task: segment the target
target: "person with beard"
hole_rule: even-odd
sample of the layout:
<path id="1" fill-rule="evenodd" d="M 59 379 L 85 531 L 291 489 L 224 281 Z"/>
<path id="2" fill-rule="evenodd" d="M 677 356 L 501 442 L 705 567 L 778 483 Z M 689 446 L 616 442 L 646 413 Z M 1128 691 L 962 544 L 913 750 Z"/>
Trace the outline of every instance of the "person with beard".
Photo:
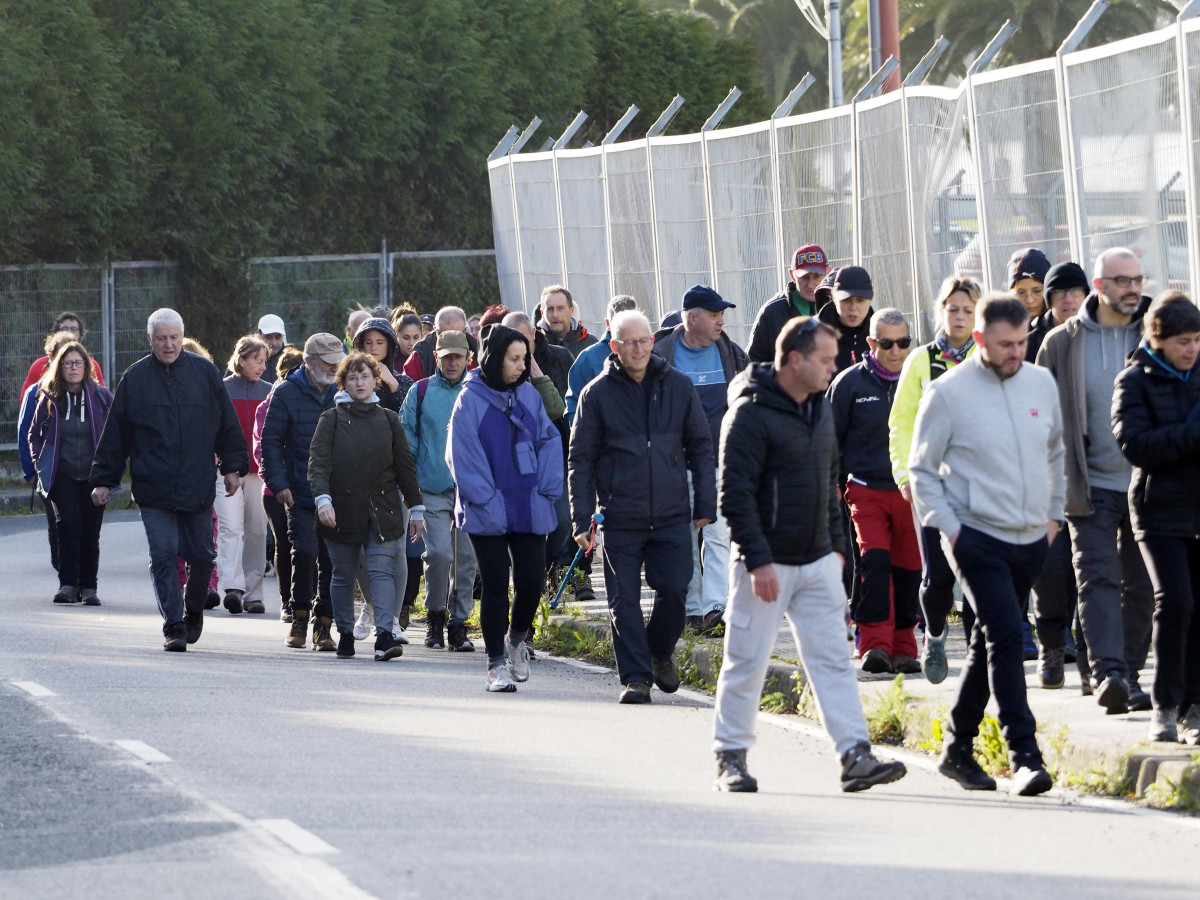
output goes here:
<path id="1" fill-rule="evenodd" d="M 528 342 L 518 331 L 503 325 L 490 325 L 481 330 L 479 368 L 468 373 L 450 418 L 446 457 L 457 491 L 454 516 L 458 527 L 469 536 L 483 584 L 479 616 L 488 659 L 486 689 L 490 692 L 511 692 L 529 677 L 529 660 L 525 638 L 534 621 L 544 579 L 546 537 L 556 525 L 554 502 L 564 487 L 561 441 L 536 389 L 530 384 L 531 354 Z M 511 620 L 509 614 L 510 572 L 513 588 Z"/>
<path id="2" fill-rule="evenodd" d="M 587 329 L 575 316 L 576 309 L 570 292 L 564 285 L 554 284 L 543 288 L 540 296 L 539 309 L 541 317 L 537 324 L 538 329 L 542 331 L 549 343 L 563 347 L 568 350 L 573 360 L 578 358 L 582 351 L 597 343 L 596 337 L 588 333 Z"/>
<path id="3" fill-rule="evenodd" d="M 837 367 L 839 373 L 863 361 L 869 352 L 868 339 L 872 314 L 873 286 L 868 272 L 860 266 L 846 266 L 837 270 L 832 286 L 832 300 L 819 310 L 818 319 L 838 331 L 838 348 Z"/>

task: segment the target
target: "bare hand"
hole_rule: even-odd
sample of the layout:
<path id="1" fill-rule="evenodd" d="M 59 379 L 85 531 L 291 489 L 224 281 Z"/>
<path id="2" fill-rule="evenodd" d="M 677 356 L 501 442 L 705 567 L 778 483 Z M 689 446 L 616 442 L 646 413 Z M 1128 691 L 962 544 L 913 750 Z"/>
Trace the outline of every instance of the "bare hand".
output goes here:
<path id="1" fill-rule="evenodd" d="M 294 498 L 290 489 L 284 489 L 275 495 L 277 501 L 287 509 L 294 507 Z"/>
<path id="2" fill-rule="evenodd" d="M 321 524 L 328 528 L 336 528 L 337 526 L 335 511 L 331 504 L 318 508 L 318 518 Z"/>
<path id="3" fill-rule="evenodd" d="M 702 518 L 693 520 L 693 527 L 698 530 L 703 528 L 713 523 L 713 519 Z"/>
<path id="4" fill-rule="evenodd" d="M 777 600 L 780 588 L 776 572 L 772 564 L 768 563 L 750 572 L 754 594 L 765 602 L 771 603 Z"/>
<path id="5" fill-rule="evenodd" d="M 574 538 L 577 545 L 586 550 L 590 544 L 590 536 L 588 532 L 584 532 L 574 536 Z"/>
<path id="6" fill-rule="evenodd" d="M 913 501 L 912 492 L 910 483 L 907 481 L 899 487 L 900 492 L 904 500 L 911 505 Z"/>
<path id="7" fill-rule="evenodd" d="M 110 488 L 97 486 L 91 491 L 91 498 L 94 505 L 98 507 L 103 507 L 108 503 L 110 496 Z"/>
<path id="8" fill-rule="evenodd" d="M 393 393 L 398 389 L 398 381 L 390 371 L 389 372 L 386 367 L 380 366 L 380 378 L 384 385 Z"/>
<path id="9" fill-rule="evenodd" d="M 225 497 L 232 497 L 241 486 L 241 476 L 234 472 L 224 475 Z"/>
<path id="10" fill-rule="evenodd" d="M 425 523 L 423 519 L 420 520 L 410 520 L 409 529 L 410 543 L 417 543 L 422 537 L 425 531 Z"/>
<path id="11" fill-rule="evenodd" d="M 1046 525 L 1046 530 L 1047 544 L 1051 546 L 1060 530 L 1060 524 L 1056 521 L 1047 520 Z"/>
<path id="12" fill-rule="evenodd" d="M 530 377 L 533 378 L 542 377 L 543 373 L 535 358 L 531 354 L 530 361 L 531 362 L 530 369 Z"/>

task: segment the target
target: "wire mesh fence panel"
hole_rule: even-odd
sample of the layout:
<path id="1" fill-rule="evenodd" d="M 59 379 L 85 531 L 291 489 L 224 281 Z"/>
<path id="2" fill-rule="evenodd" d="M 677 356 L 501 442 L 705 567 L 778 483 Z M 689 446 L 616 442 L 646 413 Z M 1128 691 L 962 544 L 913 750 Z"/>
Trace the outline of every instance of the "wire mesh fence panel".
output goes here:
<path id="1" fill-rule="evenodd" d="M 513 165 L 517 218 L 521 228 L 520 245 L 523 295 L 512 308 L 532 313 L 539 300 L 541 289 L 548 285 L 561 283 L 564 279 L 560 249 L 557 193 L 554 178 L 554 161 L 550 153 L 538 153 L 514 158 Z"/>
<path id="2" fill-rule="evenodd" d="M 775 196 L 769 124 L 764 123 L 709 134 L 708 141 L 709 182 L 713 226 L 714 264 L 716 285 L 723 297 L 737 306 L 725 312 L 725 329 L 732 339 L 744 347 L 748 345 L 751 326 L 760 306 L 777 291 L 778 256 L 775 234 Z"/>
<path id="3" fill-rule="evenodd" d="M 655 264 L 646 141 L 638 141 L 623 145 L 612 145 L 605 149 L 608 190 L 608 207 L 615 293 L 633 295 L 652 321 L 658 321 L 664 313 L 656 289 Z"/>
<path id="4" fill-rule="evenodd" d="M 496 254 L 491 251 L 464 250 L 458 251 L 389 252 L 392 277 L 390 299 L 393 307 L 406 303 L 421 313 L 432 313 L 446 305 L 460 306 L 470 314 L 480 308 L 500 301 Z"/>
<path id="5" fill-rule="evenodd" d="M 566 269 L 566 281 L 582 320 L 590 330 L 602 330 L 610 289 L 603 181 L 603 149 L 598 147 L 584 150 L 560 152 L 558 156 L 558 178 L 562 216 L 562 232 Z"/>
<path id="6" fill-rule="evenodd" d="M 975 80 L 976 111 L 981 171 L 977 175 L 983 200 L 980 213 L 987 216 L 988 249 L 983 258 L 993 289 L 1008 289 L 1006 266 L 1014 252 L 1031 246 L 1041 250 L 1052 263 L 1070 259 L 1071 251 L 1054 60 L 1045 60 L 979 76 Z M 961 274 L 983 276 L 983 272 L 965 271 Z"/>
<path id="7" fill-rule="evenodd" d="M 22 386 L 32 363 L 44 354 L 44 342 L 59 312 L 72 311 L 79 315 L 87 332 L 84 336 L 84 344 L 96 359 L 103 359 L 102 304 L 104 270 L 99 267 L 53 265 L 49 266 L 0 269 L 0 426 L 0 448 L 9 450 L 17 448 L 19 409 L 22 397 Z M 115 383 L 115 374 L 105 370 L 106 383 Z"/>
<path id="8" fill-rule="evenodd" d="M 895 307 L 910 315 L 913 311 L 912 250 L 907 181 L 908 172 L 903 93 L 897 93 L 857 105 L 857 139 L 859 191 L 859 212 L 862 230 L 861 264 L 871 275 L 874 294 L 873 308 Z"/>
<path id="9" fill-rule="evenodd" d="M 1191 164 L 1193 168 L 1193 190 L 1200 190 L 1200 19 L 1193 19 L 1183 24 L 1184 35 L 1186 75 L 1188 88 L 1186 100 L 1190 114 L 1190 133 L 1187 137 Z M 1192 235 L 1194 242 L 1200 242 L 1200 217 L 1191 222 Z M 1192 196 L 1193 208 L 1197 216 L 1200 216 L 1200 197 Z M 1200 272 L 1193 275 L 1200 276 Z"/>
<path id="10" fill-rule="evenodd" d="M 1074 165 L 1080 197 L 1080 225 L 1086 260 L 1093 260 L 1101 252 L 1112 247 L 1129 247 L 1140 257 L 1149 293 L 1169 287 L 1188 291 L 1191 282 L 1187 240 L 1186 183 L 1187 150 L 1180 117 L 1177 45 L 1174 34 L 1158 32 L 1064 58 L 1069 118 L 1075 152 Z"/>
<path id="11" fill-rule="evenodd" d="M 907 90 L 910 179 L 912 185 L 913 223 L 912 241 L 916 274 L 915 294 L 918 299 L 917 331 L 920 341 L 930 340 L 936 329 L 934 301 L 944 279 L 953 275 L 964 275 L 981 269 L 974 170 L 971 158 L 967 120 L 969 101 L 966 91 L 930 88 Z"/>
<path id="12" fill-rule="evenodd" d="M 149 315 L 159 308 L 178 308 L 177 266 L 166 262 L 119 262 L 112 264 L 112 280 L 113 326 L 110 338 L 114 370 L 112 380 L 114 385 L 126 368 L 149 352 L 146 327 Z"/>
<path id="13" fill-rule="evenodd" d="M 489 163 L 489 181 L 491 189 L 494 246 L 496 250 L 497 270 L 501 300 L 506 305 L 520 307 L 522 294 L 519 263 L 517 223 L 515 219 L 511 185 L 512 179 L 510 161 L 506 158 Z"/>
<path id="14" fill-rule="evenodd" d="M 653 139 L 650 144 L 654 193 L 655 218 L 663 307 L 668 311 L 679 308 L 684 292 L 697 283 L 711 284 L 713 278 L 708 233 L 706 186 L 703 159 L 702 135 L 696 134 Z"/>
<path id="15" fill-rule="evenodd" d="M 283 258 L 251 260 L 248 269 L 250 288 L 250 315 L 245 325 L 251 331 L 263 314 L 274 313 L 283 317 L 289 342 L 301 347 L 308 335 L 324 331 L 343 338 L 349 312 L 358 307 L 373 308 L 380 304 L 379 254 L 357 255 Z"/>

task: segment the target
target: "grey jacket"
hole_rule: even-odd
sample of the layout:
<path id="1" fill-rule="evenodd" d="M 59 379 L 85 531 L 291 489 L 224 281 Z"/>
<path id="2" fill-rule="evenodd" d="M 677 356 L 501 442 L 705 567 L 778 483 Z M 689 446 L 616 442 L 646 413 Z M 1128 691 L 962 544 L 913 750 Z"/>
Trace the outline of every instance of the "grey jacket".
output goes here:
<path id="1" fill-rule="evenodd" d="M 1052 375 L 1035 366 L 1023 364 L 1015 376 L 1002 380 L 975 355 L 928 386 L 916 419 L 909 469 L 915 508 L 923 526 L 937 527 L 948 538 L 965 525 L 1010 544 L 1030 544 L 1045 534 L 1045 521 L 1062 519 L 1065 494 L 1064 451 L 1058 394 Z"/>

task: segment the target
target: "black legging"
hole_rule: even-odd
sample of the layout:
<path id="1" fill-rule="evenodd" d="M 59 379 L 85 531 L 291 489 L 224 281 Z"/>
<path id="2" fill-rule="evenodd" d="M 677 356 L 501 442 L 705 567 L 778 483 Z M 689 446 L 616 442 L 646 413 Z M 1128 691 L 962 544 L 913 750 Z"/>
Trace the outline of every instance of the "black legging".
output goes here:
<path id="1" fill-rule="evenodd" d="M 271 494 L 263 493 L 263 505 L 268 518 L 275 543 L 274 563 L 277 581 L 281 596 L 282 606 L 286 609 L 291 609 L 291 544 L 288 536 L 286 511 L 282 504 Z"/>
<path id="2" fill-rule="evenodd" d="M 91 502 L 91 485 L 86 481 L 78 481 L 60 473 L 54 482 L 49 495 L 49 504 L 56 516 L 60 586 L 81 589 L 96 589 L 99 558 L 99 541 L 104 509 Z"/>
<path id="3" fill-rule="evenodd" d="M 508 590 L 511 570 L 514 590 L 510 631 L 523 637 L 532 625 L 537 611 L 545 575 L 545 535 L 528 534 L 480 535 L 469 535 L 482 583 L 482 595 L 480 603 L 480 621 L 489 663 L 503 659 L 505 632 L 509 627 Z"/>

